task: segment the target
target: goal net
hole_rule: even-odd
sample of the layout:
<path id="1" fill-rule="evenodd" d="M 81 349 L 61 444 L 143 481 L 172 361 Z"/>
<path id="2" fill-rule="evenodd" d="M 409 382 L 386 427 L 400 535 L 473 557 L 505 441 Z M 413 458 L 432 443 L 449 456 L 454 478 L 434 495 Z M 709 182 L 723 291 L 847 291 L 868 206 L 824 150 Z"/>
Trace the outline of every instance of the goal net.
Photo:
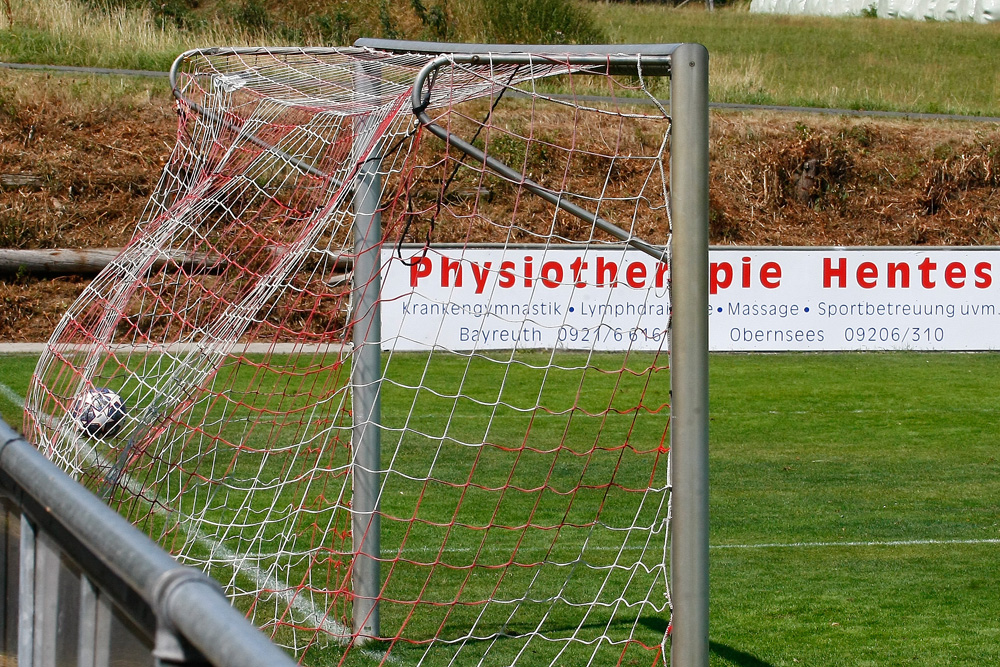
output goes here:
<path id="1" fill-rule="evenodd" d="M 69 309 L 50 338 L 29 393 L 24 429 L 39 448 L 183 561 L 208 571 L 252 620 L 306 664 L 661 664 L 671 609 L 669 592 L 670 266 L 669 114 L 661 103 L 670 52 L 429 55 L 357 47 L 338 49 L 202 49 L 183 54 L 172 71 L 179 119 L 176 146 L 130 244 Z M 100 403 L 80 402 L 96 389 L 117 393 L 125 407 L 104 415 Z"/>

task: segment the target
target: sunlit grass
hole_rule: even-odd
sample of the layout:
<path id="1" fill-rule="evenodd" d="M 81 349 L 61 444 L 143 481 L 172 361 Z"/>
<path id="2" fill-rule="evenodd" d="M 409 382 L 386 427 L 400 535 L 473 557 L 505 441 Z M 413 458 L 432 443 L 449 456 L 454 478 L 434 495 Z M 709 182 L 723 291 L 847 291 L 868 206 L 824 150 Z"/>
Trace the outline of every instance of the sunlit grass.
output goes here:
<path id="1" fill-rule="evenodd" d="M 669 376 L 651 355 L 519 353 L 511 365 L 505 355 L 387 354 L 381 409 L 382 632 L 400 639 L 392 651 L 414 662 L 426 653 L 433 665 L 455 653 L 472 659 L 485 650 L 497 664 L 509 664 L 530 643 L 535 656 L 564 650 L 567 661 L 596 651 L 619 656 L 625 643 L 601 648 L 540 640 L 536 633 L 565 640 L 595 624 L 616 641 L 634 643 L 626 650 L 650 654 L 661 638 L 666 461 L 660 446 L 668 424 Z M 233 359 L 225 363 L 188 409 L 177 409 L 170 426 L 149 448 L 133 448 L 135 422 L 166 413 L 146 383 L 169 387 L 171 371 L 177 371 L 165 356 L 137 355 L 126 363 L 144 380 L 107 366 L 96 381 L 125 395 L 131 421 L 103 442 L 83 437 L 73 445 L 84 454 L 87 484 L 185 562 L 208 569 L 256 622 L 266 625 L 284 617 L 278 634 L 283 637 L 290 622 L 309 628 L 332 604 L 337 622 L 350 625 L 349 583 L 351 477 L 348 476 L 350 427 L 343 423 L 349 360 L 328 367 L 281 355 Z M 316 612 L 286 610 L 291 595 L 313 598 Z M 320 651 L 324 660 L 342 650 L 332 645 Z"/>
<path id="2" fill-rule="evenodd" d="M 587 3 L 613 43 L 657 43 L 698 42 L 707 45 L 711 55 L 711 98 L 713 102 L 786 105 L 919 112 L 939 112 L 1000 116 L 1000 80 L 994 64 L 1000 61 L 1000 25 L 963 22 L 925 22 L 855 17 L 839 18 L 750 14 L 745 3 L 726 6 L 709 13 L 699 4 L 677 9 L 661 4 Z M 11 0 L 13 24 L 0 11 L 0 59 L 23 62 L 165 70 L 179 52 L 199 46 L 281 44 L 289 39 L 279 32 L 250 34 L 223 14 L 190 30 L 156 22 L 148 11 L 130 10 L 95 11 L 74 0 Z M 357 25 L 352 29 L 362 36 L 380 36 L 379 26 Z M 660 84 L 653 92 L 666 97 L 666 88 Z M 461 3 L 451 11 L 463 12 Z"/>
<path id="3" fill-rule="evenodd" d="M 1000 602 L 994 586 L 1000 571 L 1000 410 L 995 389 L 1000 383 L 997 354 L 901 353 L 829 354 L 712 355 L 711 364 L 711 648 L 713 665 L 985 665 L 1000 661 Z M 409 419 L 424 435 L 407 434 L 398 455 L 398 469 L 416 476 L 428 473 L 431 445 L 441 450 L 434 476 L 458 481 L 469 466 L 461 440 L 515 438 L 526 429 L 516 412 L 497 415 L 495 425 L 476 417 L 472 401 L 460 402 L 449 427 L 439 413 L 446 400 L 405 387 L 423 363 L 423 355 L 395 355 L 390 374 L 395 381 L 387 390 L 385 456 L 400 442 L 394 431 Z M 488 537 L 473 528 L 482 517 L 474 498 L 452 519 L 455 490 L 442 487 L 429 491 L 417 517 L 455 521 L 455 531 L 419 522 L 406 534 L 403 522 L 386 519 L 386 547 L 415 561 L 436 559 L 441 545 L 455 548 L 452 563 L 461 564 L 472 557 L 467 547 L 483 545 L 479 562 L 500 563 L 515 536 L 510 531 L 494 530 Z M 463 384 L 469 396 L 490 403 L 505 394 L 513 405 L 521 405 L 539 380 L 530 368 L 518 368 L 505 391 L 483 360 Z M 552 466 L 551 488 L 580 475 L 573 459 L 547 460 L 539 453 L 514 470 L 513 481 L 527 488 L 542 468 Z M 389 480 L 383 511 L 402 520 L 416 512 L 400 477 Z M 16 390 L 26 387 L 34 359 L 0 356 L 0 378 Z M 413 570 L 392 585 L 401 600 L 426 581 L 428 571 L 400 560 L 398 567 Z M 456 387 L 462 375 L 443 357 L 432 382 L 440 394 Z M 306 664 L 336 663 L 343 650 L 333 643 L 312 649 Z M 502 473 L 501 452 L 483 449 L 481 482 Z M 461 572 L 437 571 L 429 581 L 437 594 L 450 589 Z M 548 388 L 570 394 L 581 378 L 569 370 L 557 372 L 565 377 Z M 543 497 L 538 522 L 560 509 L 557 497 Z M 390 602 L 385 609 L 386 623 L 397 624 L 407 608 Z M 584 401 L 608 394 L 605 379 L 596 377 Z M 422 654 L 421 647 L 397 644 L 393 651 L 402 660 Z M 521 639 L 512 637 L 496 656 L 497 664 L 517 650 Z M 422 633 L 441 616 L 432 610 L 410 629 Z M 666 399 L 666 383 L 658 383 L 650 395 L 651 403 Z M 512 498 L 498 509 L 506 522 L 519 504 Z M 534 424 L 541 442 L 552 435 L 541 417 Z M 638 422 L 641 439 L 663 423 Z M 644 631 L 649 638 L 663 629 L 653 617 Z M 430 662 L 445 661 L 450 650 L 443 647 Z M 597 562 L 608 556 L 596 548 L 588 557 Z M 404 406 L 416 395 L 418 404 L 413 414 Z M 471 587 L 491 584 L 488 572 Z M 636 401 L 624 394 L 616 408 Z M 611 511 L 635 512 L 622 504 Z"/>
<path id="4" fill-rule="evenodd" d="M 5 13 L 0 11 L 0 57 L 6 61 L 66 65 L 166 71 L 175 57 L 187 49 L 215 44 L 250 45 L 268 37 L 264 34 L 253 38 L 232 24 L 222 21 L 193 30 L 182 30 L 156 21 L 149 9 L 114 7 L 102 11 L 73 0 L 10 0 L 13 23 L 9 21 Z"/>
<path id="5" fill-rule="evenodd" d="M 17 110 L 32 107 L 44 100 L 44 108 L 51 113 L 84 116 L 89 113 L 127 112 L 152 106 L 167 107 L 172 99 L 167 78 L 162 79 L 130 76 L 114 77 L 99 75 L 69 75 L 40 71 L 0 70 L 0 108 L 6 108 L 16 114 Z M 164 136 L 159 144 L 160 156 L 169 154 L 171 137 Z"/>
<path id="6" fill-rule="evenodd" d="M 1000 661 L 1000 604 L 990 585 L 1000 571 L 1000 436 L 994 427 L 1000 415 L 994 389 L 1000 377 L 996 354 L 894 354 L 718 355 L 711 359 L 711 549 L 713 665 L 983 665 Z"/>
<path id="7" fill-rule="evenodd" d="M 1000 80 L 993 65 L 1000 60 L 1000 25 L 963 22 L 930 22 L 852 17 L 838 18 L 750 14 L 742 4 L 708 12 L 701 5 L 676 9 L 650 4 L 608 3 L 598 5 L 599 20 L 608 25 L 615 42 L 699 42 L 710 50 L 710 95 L 712 102 L 755 103 L 843 108 L 1000 115 Z"/>

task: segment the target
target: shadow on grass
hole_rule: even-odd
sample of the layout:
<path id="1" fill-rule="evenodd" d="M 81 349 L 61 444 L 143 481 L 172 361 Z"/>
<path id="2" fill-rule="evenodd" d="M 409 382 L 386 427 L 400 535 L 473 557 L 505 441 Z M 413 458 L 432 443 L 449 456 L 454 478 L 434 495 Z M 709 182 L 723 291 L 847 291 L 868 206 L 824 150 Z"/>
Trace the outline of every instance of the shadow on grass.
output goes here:
<path id="1" fill-rule="evenodd" d="M 752 655 L 721 643 L 710 641 L 709 646 L 710 652 L 734 665 L 741 667 L 773 667 L 771 664 Z M 640 624 L 658 633 L 665 633 L 667 628 L 667 621 L 660 617 L 644 617 L 639 620 Z"/>
<path id="2" fill-rule="evenodd" d="M 752 655 L 721 643 L 710 641 L 709 644 L 710 651 L 719 657 L 741 667 L 772 667 L 771 663 L 762 660 Z"/>

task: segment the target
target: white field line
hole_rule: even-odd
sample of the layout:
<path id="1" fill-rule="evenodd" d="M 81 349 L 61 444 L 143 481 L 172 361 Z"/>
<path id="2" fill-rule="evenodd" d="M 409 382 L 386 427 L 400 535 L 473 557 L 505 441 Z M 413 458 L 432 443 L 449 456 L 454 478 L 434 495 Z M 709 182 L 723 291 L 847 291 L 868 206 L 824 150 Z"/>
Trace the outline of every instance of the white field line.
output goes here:
<path id="1" fill-rule="evenodd" d="M 14 405 L 22 409 L 22 411 L 25 407 L 25 400 L 20 395 L 5 384 L 0 383 L 0 394 Z"/>
<path id="2" fill-rule="evenodd" d="M 1000 538 L 979 538 L 977 539 L 920 539 L 902 540 L 834 542 L 801 542 L 750 544 L 733 544 L 711 545 L 710 549 L 773 549 L 847 547 L 871 547 L 894 546 L 947 545 L 969 545 L 1000 544 Z"/>
<path id="3" fill-rule="evenodd" d="M 1000 544 L 1000 538 L 980 538 L 978 539 L 928 539 L 838 542 L 803 542 L 744 544 L 717 544 L 708 546 L 713 550 L 785 549 L 804 548 L 865 547 L 919 546 L 972 545 Z M 471 547 L 446 547 L 442 550 L 436 547 L 408 547 L 397 553 L 402 555 L 432 552 L 455 553 L 467 553 L 475 550 L 484 553 L 498 553 L 498 549 Z M 600 545 L 591 545 L 586 548 L 586 552 L 615 551 L 642 551 L 649 548 L 643 545 L 604 546 Z"/>
<path id="4" fill-rule="evenodd" d="M 710 545 L 710 549 L 770 549 L 854 547 L 906 546 L 935 545 L 971 545 L 1000 544 L 1000 538 L 979 538 L 975 539 L 932 539 L 886 540 L 837 542 L 830 541 L 745 544 L 722 544 Z M 237 569 L 251 575 L 254 581 L 266 584 L 269 590 L 279 589 L 278 581 L 255 566 L 249 565 L 238 565 Z M 210 546 L 212 551 L 236 563 L 236 554 L 196 532 L 196 538 L 202 542 L 202 546 Z M 289 600 L 295 609 L 309 613 L 310 620 L 314 615 L 319 618 L 323 616 L 311 604 L 296 596 L 293 601 Z M 0 394 L 19 407 L 24 408 L 24 399 L 8 386 L 0 382 Z M 588 550 L 609 550 L 613 549 L 640 550 L 640 546 L 611 547 L 591 546 Z M 404 548 L 401 554 L 427 552 L 431 547 L 411 548 Z M 471 552 L 471 548 L 445 548 L 446 551 L 456 553 Z M 129 490 L 136 493 L 130 485 L 135 484 L 135 488 L 141 488 L 130 479 L 123 475 Z"/>
<path id="5" fill-rule="evenodd" d="M 345 640 L 351 635 L 351 630 L 326 615 L 307 599 L 287 590 L 275 577 L 255 565 L 246 563 L 246 557 L 241 557 L 227 547 L 207 537 L 196 526 L 184 526 L 201 547 L 229 562 L 240 573 L 249 577 L 258 588 L 272 591 L 295 611 L 303 615 L 302 622 L 310 622 Z M 712 550 L 729 550 L 858 547 L 881 547 L 934 545 L 973 545 L 1000 544 L 1000 538 L 981 538 L 977 539 L 928 539 L 834 542 L 801 542 L 746 544 L 725 544 L 709 545 Z M 24 399 L 5 384 L 0 383 L 0 394 L 16 405 L 24 408 Z M 588 550 L 602 551 L 607 550 L 627 551 L 642 550 L 643 546 L 590 546 Z M 143 488 L 127 475 L 123 473 L 120 480 L 128 490 L 139 497 L 144 497 L 136 492 Z M 385 656 L 384 652 L 361 650 L 371 659 L 382 660 Z M 400 554 L 424 552 L 430 547 L 417 548 L 406 548 Z M 450 553 L 467 553 L 471 548 L 447 548 L 443 551 Z"/>
<path id="6" fill-rule="evenodd" d="M 293 610 L 302 616 L 295 619 L 296 623 L 311 623 L 329 633 L 337 639 L 338 643 L 345 644 L 350 641 L 352 630 L 340 623 L 318 608 L 308 599 L 288 590 L 287 585 L 257 566 L 247 562 L 247 558 L 238 554 L 222 544 L 208 537 L 188 520 L 182 524 L 183 529 L 189 533 L 200 547 L 228 562 L 239 573 L 250 578 L 258 589 L 271 591 Z M 145 499 L 146 490 L 139 494 L 143 487 L 126 473 L 122 472 L 118 481 L 137 498 Z M 25 399 L 5 384 L 0 383 L 0 394 L 21 408 L 25 408 Z M 381 663 L 387 659 L 387 652 L 368 649 L 360 647 L 360 653 L 368 658 Z M 389 656 L 389 663 L 398 664 L 399 660 Z M 92 451 L 88 454 L 97 461 L 100 457 Z M 154 498 L 150 503 L 155 510 L 156 505 Z M 111 462 L 102 462 L 107 468 Z"/>
<path id="7" fill-rule="evenodd" d="M 181 528 L 190 535 L 199 547 L 208 551 L 212 557 L 220 559 L 224 565 L 228 564 L 237 572 L 251 579 L 257 589 L 270 591 L 292 609 L 304 616 L 295 619 L 296 622 L 309 623 L 330 633 L 345 643 L 350 640 L 351 630 L 330 617 L 305 597 L 297 595 L 294 590 L 289 590 L 286 582 L 282 582 L 261 568 L 248 561 L 247 556 L 239 554 L 219 542 L 204 534 L 192 520 L 188 518 L 180 522 Z M 117 482 L 130 492 L 134 497 L 144 499 L 148 497 L 149 491 L 122 470 Z M 91 459 L 90 463 L 110 467 L 111 463 L 103 460 L 92 449 L 86 456 Z M 158 506 L 154 499 L 146 501 L 154 510 Z"/>

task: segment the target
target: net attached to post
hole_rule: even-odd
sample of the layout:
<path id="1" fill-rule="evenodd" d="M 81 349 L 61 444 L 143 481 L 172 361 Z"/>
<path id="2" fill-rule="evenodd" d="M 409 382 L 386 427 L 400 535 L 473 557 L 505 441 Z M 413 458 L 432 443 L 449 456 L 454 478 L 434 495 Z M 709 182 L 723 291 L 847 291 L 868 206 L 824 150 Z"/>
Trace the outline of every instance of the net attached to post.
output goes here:
<path id="1" fill-rule="evenodd" d="M 174 66 L 179 118 L 177 143 L 131 243 L 68 310 L 39 361 L 24 425 L 38 447 L 180 558 L 220 580 L 235 605 L 307 664 L 659 664 L 670 611 L 667 581 L 669 378 L 667 351 L 669 315 L 668 115 L 655 100 L 656 81 L 635 56 L 630 73 L 556 53 L 511 60 L 493 56 L 434 58 L 361 49 L 258 49 L 192 50 Z M 377 564 L 374 588 L 375 629 L 357 632 L 358 477 L 376 480 L 373 514 L 381 526 L 364 558 Z M 96 387 L 121 395 L 126 408 L 101 430 L 87 429 L 80 398 Z M 358 465 L 358 428 L 379 434 L 378 469 Z M 374 346 L 381 371 L 361 377 L 359 355 Z M 371 247 L 358 247 L 357 220 L 382 230 Z M 377 410 L 356 404 L 360 392 L 378 397 Z M 376 272 L 360 276 L 364 259 L 375 261 Z"/>

